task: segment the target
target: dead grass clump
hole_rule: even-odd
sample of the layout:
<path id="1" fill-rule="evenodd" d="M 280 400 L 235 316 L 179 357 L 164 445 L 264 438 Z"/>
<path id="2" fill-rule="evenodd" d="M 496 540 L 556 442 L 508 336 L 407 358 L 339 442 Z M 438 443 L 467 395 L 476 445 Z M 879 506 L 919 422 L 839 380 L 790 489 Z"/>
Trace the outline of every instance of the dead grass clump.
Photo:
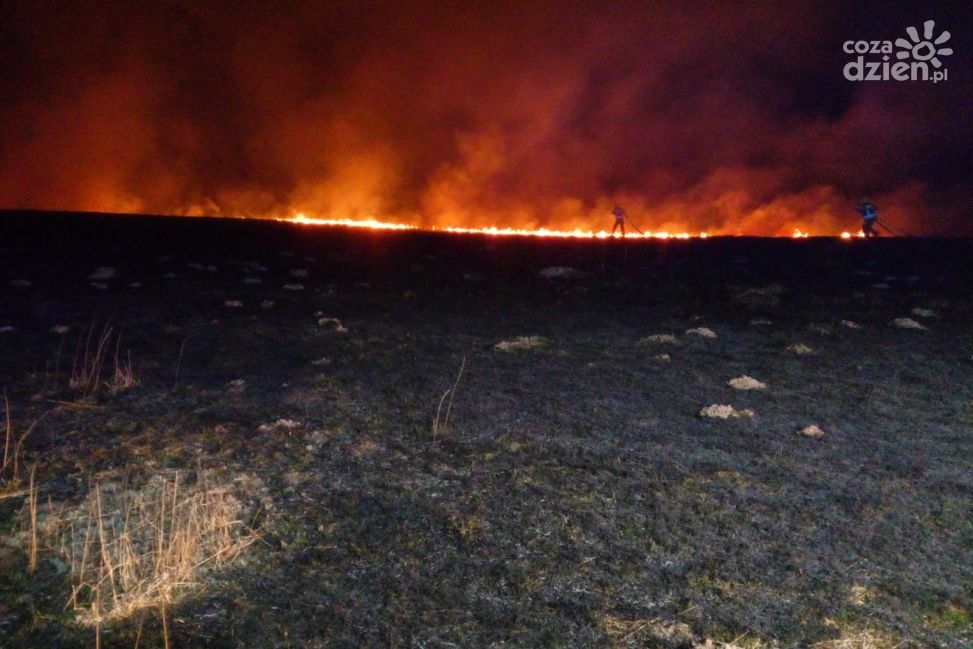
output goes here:
<path id="1" fill-rule="evenodd" d="M 41 532 L 50 547 L 69 567 L 73 588 L 68 605 L 76 611 L 80 622 L 100 628 L 102 624 L 127 618 L 145 610 L 158 609 L 165 616 L 165 609 L 201 586 L 205 574 L 234 560 L 257 536 L 240 521 L 242 506 L 224 487 L 209 484 L 203 479 L 187 485 L 177 473 L 155 475 L 139 490 L 113 484 L 96 484 L 78 507 L 68 511 L 52 512 L 41 526 Z"/>
<path id="2" fill-rule="evenodd" d="M 92 324 L 86 336 L 80 337 L 77 344 L 71 373 L 68 384 L 70 388 L 81 392 L 82 397 L 91 397 L 102 385 L 102 377 L 110 351 L 114 329 L 110 325 L 105 325 L 98 337 L 94 338 L 94 325 Z M 121 333 L 115 337 L 114 368 L 111 377 L 103 383 L 113 395 L 138 384 L 133 368 L 130 351 L 123 357 L 121 353 Z"/>
<path id="3" fill-rule="evenodd" d="M 811 646 L 817 649 L 896 649 L 906 646 L 906 641 L 880 629 L 870 628 L 866 625 L 862 628 L 850 629 L 842 629 L 841 636 L 837 639 L 819 642 Z"/>

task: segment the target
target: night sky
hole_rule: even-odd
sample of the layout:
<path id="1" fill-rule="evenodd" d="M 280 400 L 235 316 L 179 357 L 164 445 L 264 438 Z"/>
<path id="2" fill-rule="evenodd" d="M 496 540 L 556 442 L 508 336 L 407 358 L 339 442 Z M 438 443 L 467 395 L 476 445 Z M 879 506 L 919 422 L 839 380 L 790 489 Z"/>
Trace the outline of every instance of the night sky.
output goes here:
<path id="1" fill-rule="evenodd" d="M 825 235 L 859 228 L 855 203 L 868 195 L 888 222 L 920 234 L 973 234 L 971 80 L 973 5 L 966 3 L 660 3 L 524 2 L 498 3 L 316 2 L 2 2 L 0 43 L 0 208 L 255 216 L 377 217 L 416 225 L 610 228 L 610 208 L 617 201 L 646 228 L 719 233 L 788 234 L 796 227 Z M 892 40 L 930 19 L 950 33 L 947 81 L 848 81 L 842 68 L 855 57 L 841 50 L 846 40 Z"/>

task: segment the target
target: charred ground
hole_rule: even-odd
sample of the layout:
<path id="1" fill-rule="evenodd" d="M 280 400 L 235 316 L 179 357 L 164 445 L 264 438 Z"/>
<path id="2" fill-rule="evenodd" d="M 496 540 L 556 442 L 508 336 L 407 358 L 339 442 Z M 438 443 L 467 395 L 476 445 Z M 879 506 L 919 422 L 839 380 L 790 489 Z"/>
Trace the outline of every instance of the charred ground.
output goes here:
<path id="1" fill-rule="evenodd" d="M 973 272 L 973 241 L 924 239 L 871 241 L 727 239 L 651 242 L 530 240 L 304 228 L 270 222 L 10 213 L 0 215 L 0 384 L 7 390 L 13 431 L 24 433 L 23 463 L 35 465 L 41 502 L 64 506 L 81 500 L 92 482 L 133 481 L 157 468 L 215 471 L 234 486 L 261 541 L 170 613 L 175 646 L 386 647 L 670 647 L 736 641 L 739 646 L 835 646 L 858 637 L 900 646 L 968 646 L 973 640 Z M 93 632 L 76 626 L 64 608 L 71 587 L 57 562 L 42 550 L 36 574 L 25 570 L 23 497 L 0 499 L 0 647 L 93 646 Z M 86 396 L 66 384 L 80 342 L 107 327 L 120 334 L 139 385 L 115 392 L 99 387 Z M 719 420 L 698 417 L 701 407 L 716 403 L 754 410 L 754 418 Z M 447 425 L 432 429 L 440 399 L 465 361 Z M 138 624 L 134 621 L 105 629 L 104 646 L 132 647 Z M 726 383 L 743 374 L 767 383 L 767 390 L 739 392 Z M 495 345 L 524 336 L 541 337 L 537 347 L 502 351 Z M 816 440 L 796 433 L 811 423 L 827 433 Z M 891 326 L 901 316 L 920 322 L 922 331 Z M 150 615 L 142 643 L 162 633 Z M 100 266 L 116 270 L 111 278 L 88 278 Z M 685 334 L 697 327 L 710 328 L 716 339 Z M 564 277 L 541 276 L 550 267 L 571 268 Z M 674 334 L 676 343 L 649 341 L 656 334 Z"/>

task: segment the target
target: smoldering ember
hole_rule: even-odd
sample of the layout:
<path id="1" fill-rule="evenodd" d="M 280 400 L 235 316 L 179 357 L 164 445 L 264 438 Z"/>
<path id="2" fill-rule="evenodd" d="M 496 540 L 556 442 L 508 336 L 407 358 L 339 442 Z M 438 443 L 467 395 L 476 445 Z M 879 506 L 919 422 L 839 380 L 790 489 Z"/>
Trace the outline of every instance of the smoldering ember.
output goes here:
<path id="1" fill-rule="evenodd" d="M 0 649 L 178 647 L 583 647 L 888 649 L 973 646 L 973 136 L 969 112 L 972 11 L 963 4 L 531 2 L 66 2 L 6 4 L 0 35 Z"/>

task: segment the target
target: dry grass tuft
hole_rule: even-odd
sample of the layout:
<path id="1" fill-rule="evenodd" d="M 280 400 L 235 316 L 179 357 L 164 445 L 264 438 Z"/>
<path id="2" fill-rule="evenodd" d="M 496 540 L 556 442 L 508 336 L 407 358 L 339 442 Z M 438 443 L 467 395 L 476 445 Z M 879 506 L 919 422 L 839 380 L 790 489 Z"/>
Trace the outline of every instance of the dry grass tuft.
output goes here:
<path id="1" fill-rule="evenodd" d="M 72 389 L 80 391 L 82 397 L 91 397 L 102 385 L 102 376 L 112 342 L 113 328 L 108 325 L 104 326 L 96 341 L 94 337 L 94 325 L 92 324 L 86 336 L 80 337 L 76 348 L 74 361 L 68 385 Z M 111 378 L 103 383 L 113 395 L 138 384 L 133 368 L 130 351 L 123 357 L 121 353 L 121 333 L 115 337 L 114 369 Z"/>
<path id="2" fill-rule="evenodd" d="M 906 646 L 906 641 L 899 638 L 886 631 L 865 626 L 864 628 L 843 630 L 840 638 L 817 643 L 811 646 L 817 649 L 896 649 Z"/>
<path id="3" fill-rule="evenodd" d="M 40 526 L 43 538 L 69 567 L 73 587 L 68 606 L 76 610 L 80 622 L 100 628 L 102 624 L 127 618 L 145 610 L 158 609 L 165 617 L 165 609 L 200 587 L 205 574 L 232 561 L 258 537 L 240 521 L 241 505 L 224 487 L 209 484 L 203 479 L 186 485 L 177 472 L 152 476 L 142 488 L 134 490 L 113 484 L 96 484 L 78 507 L 68 511 L 52 512 Z"/>

